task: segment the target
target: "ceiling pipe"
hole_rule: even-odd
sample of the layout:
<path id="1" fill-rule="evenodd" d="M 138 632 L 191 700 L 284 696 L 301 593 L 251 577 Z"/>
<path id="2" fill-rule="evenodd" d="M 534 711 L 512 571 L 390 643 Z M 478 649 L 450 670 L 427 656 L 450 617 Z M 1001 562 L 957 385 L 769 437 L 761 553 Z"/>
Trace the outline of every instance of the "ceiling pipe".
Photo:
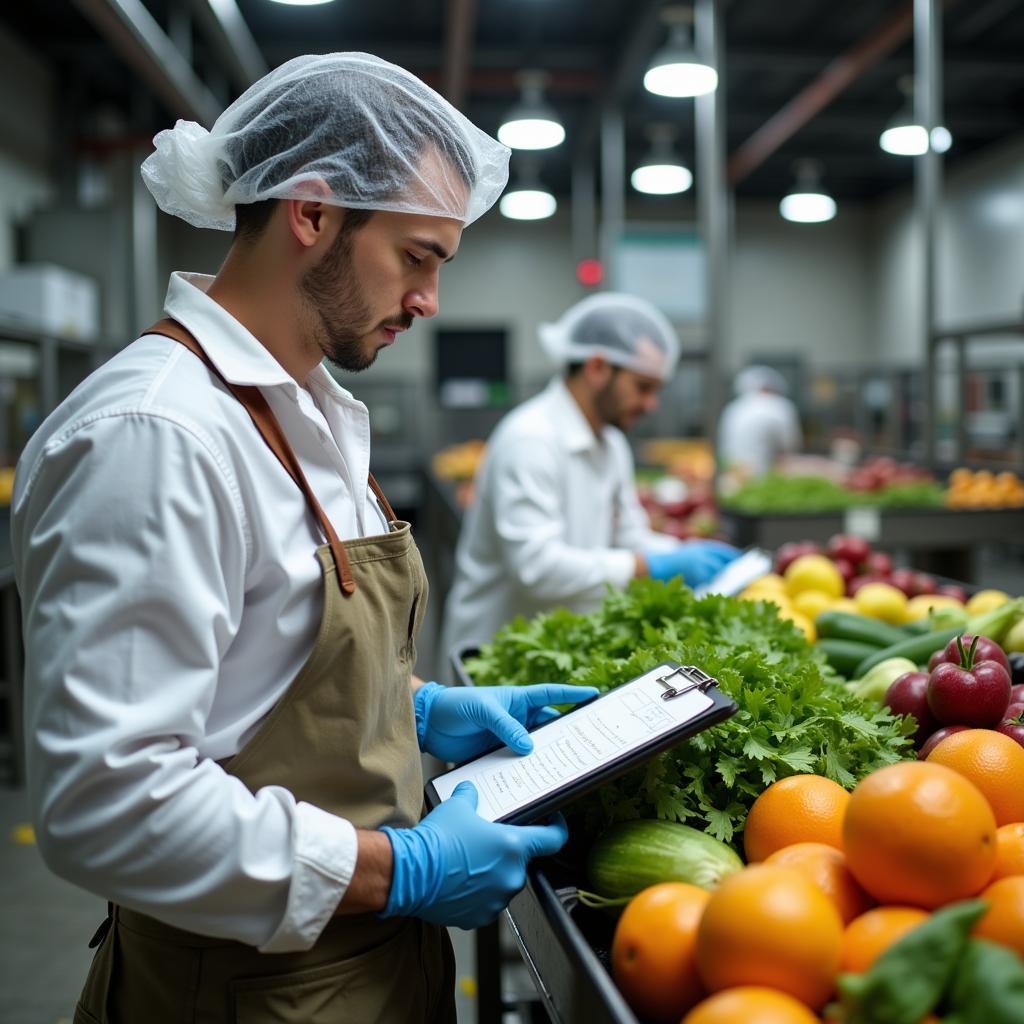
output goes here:
<path id="1" fill-rule="evenodd" d="M 473 57 L 473 46 L 475 27 L 475 0 L 448 0 L 441 92 L 454 107 L 462 109 L 465 102 L 468 76 Z"/>
<path id="2" fill-rule="evenodd" d="M 204 34 L 209 40 L 224 63 L 225 69 L 239 93 L 268 73 L 269 67 L 235 0 L 192 0 L 193 12 Z"/>
<path id="3" fill-rule="evenodd" d="M 222 109 L 221 105 L 139 0 L 73 0 L 76 6 L 95 26 L 127 64 L 134 69 L 175 116 L 191 119 L 210 128 Z"/>
<path id="4" fill-rule="evenodd" d="M 856 44 L 828 64 L 819 76 L 767 121 L 733 152 L 728 161 L 727 174 L 729 182 L 733 187 L 747 177 L 801 128 L 867 70 L 910 37 L 913 26 L 913 0 L 906 0 L 897 11 Z"/>

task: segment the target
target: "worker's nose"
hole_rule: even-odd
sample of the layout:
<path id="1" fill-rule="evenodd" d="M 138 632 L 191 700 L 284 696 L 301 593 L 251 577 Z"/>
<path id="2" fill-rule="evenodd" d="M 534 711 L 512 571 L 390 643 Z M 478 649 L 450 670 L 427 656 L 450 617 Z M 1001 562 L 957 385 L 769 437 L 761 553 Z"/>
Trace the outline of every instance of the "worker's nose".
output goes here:
<path id="1" fill-rule="evenodd" d="M 424 280 L 411 289 L 406 294 L 403 301 L 403 308 L 406 312 L 418 317 L 429 318 L 436 316 L 439 308 L 438 297 L 438 283 L 435 275 Z"/>

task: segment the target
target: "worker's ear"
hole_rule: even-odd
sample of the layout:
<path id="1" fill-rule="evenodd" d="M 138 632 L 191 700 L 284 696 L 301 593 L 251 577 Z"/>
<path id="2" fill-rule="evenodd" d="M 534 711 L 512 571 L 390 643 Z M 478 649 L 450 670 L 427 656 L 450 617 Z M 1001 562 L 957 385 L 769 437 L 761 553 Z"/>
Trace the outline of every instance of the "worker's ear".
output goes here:
<path id="1" fill-rule="evenodd" d="M 607 385 L 613 373 L 613 368 L 606 358 L 595 354 L 584 361 L 583 368 L 584 377 L 592 387 L 600 389 Z"/>
<path id="2" fill-rule="evenodd" d="M 325 238 L 332 239 L 340 225 L 342 213 L 339 207 L 322 202 L 315 197 L 320 194 L 326 196 L 331 193 L 325 181 L 318 179 L 303 183 L 303 190 L 310 193 L 308 198 L 282 200 L 285 210 L 286 220 L 291 234 L 301 246 L 308 248 L 323 242 Z"/>

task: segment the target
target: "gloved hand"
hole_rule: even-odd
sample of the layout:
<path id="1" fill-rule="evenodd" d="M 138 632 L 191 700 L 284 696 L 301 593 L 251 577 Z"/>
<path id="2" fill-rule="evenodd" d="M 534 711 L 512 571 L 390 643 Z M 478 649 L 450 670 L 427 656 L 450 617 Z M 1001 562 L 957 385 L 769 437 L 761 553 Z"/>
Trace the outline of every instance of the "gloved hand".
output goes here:
<path id="1" fill-rule="evenodd" d="M 539 684 L 528 686 L 448 687 L 430 681 L 415 691 L 414 704 L 418 742 L 421 749 L 444 761 L 463 762 L 494 746 L 495 737 L 518 754 L 528 754 L 534 747 L 526 728 L 558 717 L 558 712 L 546 705 L 582 702 L 596 696 L 599 692 L 596 688 L 558 684 Z"/>
<path id="2" fill-rule="evenodd" d="M 382 916 L 416 916 L 440 925 L 473 929 L 493 921 L 525 883 L 527 862 L 535 856 L 555 854 L 568 838 L 567 826 L 561 816 L 551 825 L 516 826 L 492 823 L 476 815 L 478 795 L 472 783 L 463 781 L 448 798 L 412 829 L 383 828 L 391 843 L 393 852 L 393 872 L 390 894 Z"/>
<path id="3" fill-rule="evenodd" d="M 740 551 L 730 545 L 715 541 L 685 541 L 675 548 L 664 551 L 643 552 L 651 578 L 666 581 L 676 576 L 682 576 L 686 584 L 693 587 L 709 581 L 726 565 L 739 556 Z"/>

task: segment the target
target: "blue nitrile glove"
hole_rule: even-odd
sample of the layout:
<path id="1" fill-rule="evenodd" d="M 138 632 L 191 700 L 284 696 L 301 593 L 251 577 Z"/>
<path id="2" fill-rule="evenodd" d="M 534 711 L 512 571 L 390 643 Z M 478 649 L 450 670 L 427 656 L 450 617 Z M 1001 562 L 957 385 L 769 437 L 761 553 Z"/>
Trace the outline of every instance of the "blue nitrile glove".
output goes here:
<path id="1" fill-rule="evenodd" d="M 493 921 L 525 883 L 527 863 L 535 856 L 554 854 L 564 845 L 569 833 L 561 815 L 550 825 L 513 826 L 488 822 L 476 813 L 478 798 L 474 785 L 463 781 L 448 798 L 412 829 L 383 828 L 391 843 L 393 852 L 393 872 L 390 894 L 382 916 L 413 916 L 441 925 L 472 929 Z"/>
<path id="2" fill-rule="evenodd" d="M 518 754 L 528 754 L 534 747 L 527 729 L 559 716 L 548 704 L 576 704 L 595 697 L 599 692 L 596 688 L 553 683 L 524 686 L 448 687 L 429 681 L 418 688 L 414 696 L 414 707 L 419 748 L 447 762 L 463 762 L 494 746 L 495 737 Z"/>
<path id="3" fill-rule="evenodd" d="M 657 580 L 666 581 L 676 576 L 682 576 L 686 584 L 693 587 L 709 581 L 726 565 L 738 557 L 741 552 L 730 545 L 715 541 L 694 541 L 685 541 L 675 548 L 664 551 L 652 551 L 643 553 L 651 577 Z"/>

